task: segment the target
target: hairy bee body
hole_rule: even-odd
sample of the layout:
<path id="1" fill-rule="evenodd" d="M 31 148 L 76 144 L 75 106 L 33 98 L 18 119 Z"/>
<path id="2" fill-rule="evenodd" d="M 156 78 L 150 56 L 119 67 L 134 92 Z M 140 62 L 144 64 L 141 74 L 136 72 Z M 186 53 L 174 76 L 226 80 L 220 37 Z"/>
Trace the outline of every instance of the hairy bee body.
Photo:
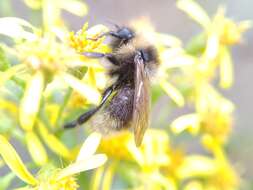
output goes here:
<path id="1" fill-rule="evenodd" d="M 116 127 L 117 131 L 119 129 L 120 131 L 121 127 L 129 127 L 129 121 L 131 121 L 132 117 L 133 110 L 134 94 L 134 87 L 132 86 L 122 86 L 118 91 L 112 98 L 110 102 L 108 107 L 108 111 L 112 119 L 116 119 L 122 122 L 122 124 L 121 125 Z"/>
<path id="2" fill-rule="evenodd" d="M 150 96 L 149 92 L 150 86 L 150 77 L 155 71 L 159 63 L 156 48 L 151 44 L 141 35 L 134 33 L 132 29 L 125 27 L 119 27 L 116 32 L 111 31 L 105 34 L 113 37 L 113 38 L 110 44 L 113 52 L 109 54 L 93 53 L 85 53 L 86 56 L 97 58 L 104 58 L 110 65 L 108 72 L 109 76 L 116 79 L 113 84 L 106 89 L 103 95 L 103 100 L 99 106 L 83 114 L 75 121 L 65 126 L 67 129 L 83 123 L 89 120 L 91 121 L 92 128 L 100 132 L 109 134 L 112 131 L 119 131 L 133 126 L 135 137 L 136 146 L 140 145 L 145 131 L 149 125 L 149 112 Z"/>
<path id="3" fill-rule="evenodd" d="M 121 131 L 122 129 L 126 129 L 131 127 L 131 123 L 133 110 L 134 94 L 134 88 L 129 86 L 121 86 L 113 96 L 101 110 L 92 118 L 91 119 L 91 123 L 92 129 L 94 129 L 99 132 L 101 132 L 104 134 L 109 134 L 113 132 Z"/>

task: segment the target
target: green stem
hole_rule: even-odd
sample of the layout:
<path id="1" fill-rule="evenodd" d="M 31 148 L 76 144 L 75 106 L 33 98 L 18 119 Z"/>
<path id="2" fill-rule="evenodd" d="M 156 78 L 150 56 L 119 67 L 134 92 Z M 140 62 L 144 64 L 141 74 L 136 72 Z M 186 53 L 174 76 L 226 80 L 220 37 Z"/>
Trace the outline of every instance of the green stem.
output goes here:
<path id="1" fill-rule="evenodd" d="M 63 103 L 61 105 L 57 116 L 56 123 L 57 128 L 60 126 L 62 115 L 67 104 L 69 99 L 70 98 L 73 91 L 71 88 L 69 88 L 66 93 L 64 99 Z"/>

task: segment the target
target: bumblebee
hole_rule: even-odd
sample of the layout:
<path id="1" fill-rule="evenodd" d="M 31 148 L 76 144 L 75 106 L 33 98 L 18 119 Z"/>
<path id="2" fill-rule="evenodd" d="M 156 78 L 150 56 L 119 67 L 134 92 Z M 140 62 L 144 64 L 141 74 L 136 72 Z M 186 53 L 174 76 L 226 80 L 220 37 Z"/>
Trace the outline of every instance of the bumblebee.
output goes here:
<path id="1" fill-rule="evenodd" d="M 138 34 L 129 27 L 122 27 L 116 26 L 116 30 L 101 34 L 98 38 L 105 36 L 109 36 L 111 40 L 109 44 L 112 48 L 112 52 L 107 54 L 96 52 L 85 52 L 84 56 L 95 58 L 101 58 L 110 63 L 110 68 L 108 68 L 108 75 L 112 78 L 116 79 L 113 84 L 108 87 L 104 90 L 101 102 L 97 107 L 93 108 L 79 116 L 76 120 L 63 126 L 66 128 L 72 128 L 82 124 L 89 120 L 93 129 L 106 134 L 107 134 L 113 131 L 119 131 L 125 129 L 132 128 L 134 132 L 136 146 L 140 146 L 145 132 L 150 123 L 150 78 L 156 70 L 159 64 L 158 55 L 155 46 L 146 40 L 142 34 Z"/>

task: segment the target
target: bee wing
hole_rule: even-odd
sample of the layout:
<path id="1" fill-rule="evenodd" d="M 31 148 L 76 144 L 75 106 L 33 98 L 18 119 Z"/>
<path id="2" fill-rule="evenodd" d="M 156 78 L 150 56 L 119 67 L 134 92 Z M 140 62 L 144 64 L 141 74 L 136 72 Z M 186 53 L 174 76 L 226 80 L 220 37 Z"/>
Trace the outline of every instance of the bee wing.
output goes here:
<path id="1" fill-rule="evenodd" d="M 134 131 L 135 140 L 136 146 L 140 146 L 145 132 L 148 126 L 149 126 L 150 100 L 150 82 L 146 72 L 145 73 L 144 66 L 144 61 L 141 57 L 140 55 L 136 55 L 135 60 L 135 68 L 136 66 L 135 73 L 135 92 L 134 97 L 133 114 L 133 118 L 132 123 Z"/>

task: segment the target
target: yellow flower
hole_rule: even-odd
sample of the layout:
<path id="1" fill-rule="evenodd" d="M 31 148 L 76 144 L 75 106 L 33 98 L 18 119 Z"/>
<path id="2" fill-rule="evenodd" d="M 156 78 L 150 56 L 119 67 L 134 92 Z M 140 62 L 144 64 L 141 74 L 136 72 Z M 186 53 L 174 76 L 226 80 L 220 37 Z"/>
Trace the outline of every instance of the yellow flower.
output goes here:
<path id="1" fill-rule="evenodd" d="M 48 157 L 45 149 L 38 137 L 34 132 L 30 131 L 25 134 L 26 135 L 25 137 L 28 150 L 33 159 L 35 163 L 41 166 L 46 164 L 48 161 Z"/>
<path id="2" fill-rule="evenodd" d="M 83 96 L 76 92 L 73 92 L 71 95 L 69 102 L 69 104 L 68 104 L 71 108 L 75 108 L 75 109 L 80 107 L 82 108 L 86 106 L 87 102 L 85 98 Z"/>
<path id="3" fill-rule="evenodd" d="M 50 148 L 50 150 L 58 155 L 63 157 L 64 158 L 68 160 L 72 160 L 74 159 L 73 156 L 74 156 L 66 146 L 57 138 L 54 134 L 50 133 L 46 127 L 42 122 L 38 122 L 38 126 L 39 132 L 46 145 Z"/>
<path id="4" fill-rule="evenodd" d="M 101 143 L 98 149 L 101 152 L 105 153 L 111 158 L 122 160 L 132 160 L 133 158 L 131 154 L 127 148 L 127 144 L 132 141 L 133 141 L 133 137 L 131 133 L 128 131 L 124 131 L 119 133 L 118 133 L 111 136 L 105 137 L 101 140 Z"/>
<path id="5" fill-rule="evenodd" d="M 61 9 L 65 10 L 69 12 L 78 16 L 83 16 L 88 13 L 88 8 L 86 4 L 83 2 L 82 2 L 75 0 L 70 0 L 59 3 L 58 4 L 56 0 L 48 1 L 52 3 L 48 5 L 48 2 L 45 0 L 24 0 L 24 3 L 29 7 L 33 9 L 42 9 L 40 8 L 47 9 L 56 10 Z M 59 19 L 60 14 L 59 16 L 57 13 L 52 13 L 52 11 L 50 15 L 47 16 L 55 17 Z"/>
<path id="6" fill-rule="evenodd" d="M 105 37 L 97 38 L 109 29 L 100 24 L 89 28 L 87 22 L 78 32 L 68 32 L 61 15 L 62 9 L 80 16 L 86 14 L 87 9 L 86 5 L 78 0 L 65 0 L 61 2 L 57 0 L 23 0 L 32 9 L 41 9 L 43 24 L 41 31 L 24 20 L 16 18 L 0 18 L 0 33 L 13 38 L 15 46 L 11 48 L 6 45 L 0 46 L 9 53 L 17 57 L 19 62 L 13 66 L 11 60 L 9 66 L 0 71 L 0 108 L 1 120 L 7 116 L 7 122 L 2 122 L 1 126 L 7 126 L 0 137 L 0 167 L 5 163 L 11 170 L 11 175 L 15 175 L 21 179 L 26 186 L 17 190 L 75 190 L 79 188 L 78 179 L 78 173 L 91 169 L 97 168 L 94 172 L 90 183 L 92 190 L 102 189 L 109 190 L 114 182 L 114 175 L 127 181 L 127 188 L 157 190 L 164 189 L 175 190 L 179 189 L 192 190 L 237 190 L 240 180 L 238 175 L 227 158 L 224 146 L 232 130 L 234 105 L 220 94 L 212 84 L 217 77 L 220 88 L 230 88 L 234 81 L 233 74 L 233 65 L 230 51 L 230 47 L 241 42 L 243 34 L 251 24 L 247 21 L 238 23 L 226 17 L 224 9 L 220 8 L 213 17 L 209 17 L 205 11 L 193 0 L 177 0 L 177 6 L 203 27 L 203 32 L 189 43 L 185 49 L 181 40 L 174 36 L 156 32 L 148 20 L 144 17 L 130 24 L 139 32 L 145 31 L 143 35 L 155 45 L 158 51 L 160 64 L 154 83 L 160 88 L 155 90 L 155 100 L 163 91 L 180 107 L 192 105 L 195 111 L 179 117 L 171 123 L 171 129 L 177 136 L 185 130 L 200 139 L 201 146 L 208 151 L 208 156 L 195 153 L 187 154 L 182 150 L 176 147 L 177 142 L 170 142 L 168 131 L 159 129 L 148 129 L 145 135 L 142 146 L 137 148 L 134 143 L 133 134 L 129 131 L 125 131 L 108 136 L 101 139 L 101 135 L 96 133 L 91 134 L 82 145 L 78 144 L 72 149 L 66 145 L 73 146 L 72 132 L 67 132 L 59 128 L 64 122 L 65 117 L 68 113 L 68 119 L 74 119 L 75 113 L 81 109 L 100 102 L 102 90 L 106 87 L 107 80 L 105 70 L 97 59 L 91 59 L 82 55 L 83 52 L 99 52 L 106 53 L 112 51 L 104 41 Z M 29 171 L 6 137 L 14 138 L 25 144 L 32 159 L 32 168 L 36 163 L 35 175 Z M 19 86 L 21 93 L 14 97 L 8 97 L 13 82 Z M 105 152 L 111 160 L 103 165 L 107 159 Z M 47 152 L 53 153 L 51 160 Z M 103 154 L 95 154 L 97 149 Z M 15 128 L 19 123 L 22 128 Z"/>
<path id="7" fill-rule="evenodd" d="M 202 183 L 196 180 L 193 180 L 189 182 L 185 185 L 184 190 L 204 190 L 203 185 L 201 184 Z"/>
<path id="8" fill-rule="evenodd" d="M 141 146 L 137 148 L 134 142 L 133 135 L 128 131 L 123 132 L 106 138 L 102 140 L 99 150 L 106 153 L 110 157 L 116 159 L 123 160 L 127 160 L 136 162 L 140 168 L 140 170 L 138 173 L 138 181 L 140 181 L 140 188 L 151 189 L 161 189 L 165 187 L 170 187 L 175 190 L 175 185 L 173 181 L 164 177 L 159 171 L 161 167 L 166 165 L 170 162 L 169 149 L 169 140 L 167 135 L 164 130 L 153 129 L 149 129 L 145 134 L 143 142 Z M 106 183 L 111 184 L 108 178 Z"/>
<path id="9" fill-rule="evenodd" d="M 177 3 L 178 8 L 182 10 L 186 13 L 194 20 L 202 26 L 206 31 L 209 36 L 212 46 L 209 47 L 213 47 L 217 47 L 216 42 L 219 41 L 224 44 L 227 45 L 232 45 L 237 43 L 240 42 L 242 33 L 244 32 L 250 27 L 251 23 L 248 21 L 244 21 L 237 24 L 230 19 L 224 17 L 225 12 L 224 8 L 220 7 L 215 15 L 212 19 L 208 16 L 205 10 L 193 0 L 179 0 Z M 214 48 L 213 51 L 216 51 L 216 48 Z M 211 48 L 210 49 L 212 52 Z"/>
<path id="10" fill-rule="evenodd" d="M 0 109 L 5 111 L 6 114 L 6 110 L 12 117 L 16 117 L 14 118 L 18 117 L 18 109 L 15 103 L 9 100 L 3 99 L 5 98 L 0 98 Z"/>
<path id="11" fill-rule="evenodd" d="M 69 35 L 69 40 L 70 46 L 74 48 L 76 51 L 80 53 L 85 52 L 92 52 L 92 51 L 105 53 L 109 50 L 107 45 L 101 43 L 104 41 L 104 38 L 100 38 L 96 40 L 92 40 L 95 39 L 100 36 L 99 35 L 108 30 L 105 26 L 101 25 L 99 25 L 95 26 L 90 29 L 88 29 L 88 23 L 86 23 L 81 30 L 79 30 L 75 35 L 72 31 Z"/>
<path id="12" fill-rule="evenodd" d="M 29 7 L 33 9 L 41 9 L 43 22 L 43 28 L 48 31 L 56 31 L 61 28 L 65 28 L 61 14 L 62 10 L 64 10 L 80 17 L 86 15 L 88 11 L 88 8 L 86 4 L 77 0 L 66 0 L 59 3 L 57 0 L 24 0 L 25 4 Z"/>
<path id="13" fill-rule="evenodd" d="M 25 182 L 32 185 L 36 185 L 38 182 L 27 169 L 18 155 L 15 150 L 12 146 L 7 140 L 4 136 L 0 135 L 0 153 L 5 162 L 16 175 Z"/>
<path id="14" fill-rule="evenodd" d="M 226 18 L 224 15 L 225 12 L 223 8 L 220 8 L 217 12 L 215 16 L 211 19 L 207 14 L 195 1 L 191 0 L 181 0 L 177 2 L 178 7 L 189 15 L 193 19 L 198 23 L 204 28 L 204 33 L 199 37 L 204 36 L 204 38 L 196 38 L 201 39 L 203 43 L 199 43 L 199 41 L 193 39 L 193 43 L 191 45 L 192 49 L 196 48 L 192 45 L 198 46 L 200 44 L 204 44 L 205 47 L 200 47 L 199 50 L 204 49 L 204 52 L 200 59 L 199 63 L 197 66 L 197 75 L 202 76 L 196 80 L 208 80 L 212 79 L 215 75 L 216 68 L 220 66 L 220 86 L 223 88 L 228 88 L 232 85 L 233 81 L 233 69 L 231 57 L 227 47 L 238 43 L 241 41 L 242 35 L 250 26 L 250 21 L 245 21 L 238 23 L 236 23 L 230 19 Z"/>
<path id="15" fill-rule="evenodd" d="M 38 71 L 33 75 L 26 88 L 26 89 L 25 93 L 21 102 L 19 118 L 21 127 L 25 130 L 30 131 L 31 131 L 35 123 L 36 118 L 39 110 L 41 98 L 41 95 L 43 91 L 44 87 L 44 76 L 42 72 Z"/>
<path id="16" fill-rule="evenodd" d="M 107 158 L 104 154 L 95 154 L 96 149 L 99 144 L 101 137 L 99 134 L 93 133 L 87 138 L 82 147 L 74 163 L 72 163 L 65 168 L 59 169 L 47 170 L 44 174 L 42 169 L 36 178 L 29 172 L 11 144 L 7 141 L 5 137 L 0 136 L 0 153 L 6 163 L 16 175 L 28 185 L 25 189 L 40 190 L 74 190 L 78 188 L 75 176 L 79 173 L 84 171 L 96 168 L 102 165 L 106 162 Z"/>
<path id="17" fill-rule="evenodd" d="M 204 187 L 208 190 L 216 189 L 221 190 L 225 189 L 228 190 L 234 190 L 238 189 L 240 180 L 238 177 L 238 176 L 232 167 L 227 164 L 219 164 L 221 165 L 217 166 L 217 172 L 212 176 L 208 179 L 207 183 Z"/>
<path id="18" fill-rule="evenodd" d="M 250 21 L 243 21 L 238 23 L 238 24 L 231 20 L 232 19 L 225 18 L 225 10 L 222 6 L 221 8 L 219 8 L 216 14 L 213 19 L 213 27 L 212 29 L 216 28 L 217 32 L 217 35 L 219 35 L 220 43 L 227 45 L 233 45 L 238 43 L 241 42 L 242 34 L 248 29 L 249 29 L 251 24 Z"/>
<path id="19" fill-rule="evenodd" d="M 144 172 L 148 172 L 154 170 L 155 170 L 161 166 L 166 165 L 169 161 L 169 155 L 168 157 L 169 149 L 169 140 L 168 135 L 164 132 L 166 131 L 155 129 L 150 129 L 146 132 L 142 145 L 138 149 L 135 145 L 134 147 L 132 141 L 127 144 L 128 149 L 134 158 L 134 159 L 140 166 Z"/>
<path id="20" fill-rule="evenodd" d="M 101 96 L 98 90 L 92 86 L 84 83 L 83 82 L 79 80 L 75 77 L 69 74 L 65 73 L 60 73 L 59 76 L 64 82 L 73 88 L 79 93 L 83 96 L 90 102 L 94 104 L 98 104 L 100 102 Z"/>
<path id="21" fill-rule="evenodd" d="M 166 153 L 168 150 L 169 141 L 167 136 L 165 132 L 161 130 L 154 130 L 149 129 L 145 135 L 142 145 L 138 149 L 134 144 L 132 132 L 126 131 L 107 137 L 103 138 L 99 147 L 99 151 L 106 153 L 107 155 L 116 159 L 125 160 L 134 160 L 141 166 L 147 168 L 151 165 L 159 165 L 167 162 L 168 160 Z"/>
<path id="22" fill-rule="evenodd" d="M 191 188 L 199 190 L 224 190 L 222 189 L 230 190 L 234 190 L 238 189 L 239 185 L 240 179 L 236 173 L 236 171 L 230 166 L 228 161 L 222 161 L 218 159 L 212 159 L 201 157 L 197 157 L 195 156 L 191 158 L 182 165 L 182 171 L 181 169 L 182 174 L 187 176 L 187 172 L 189 175 L 189 179 L 195 179 L 192 177 L 196 177 L 198 176 L 205 180 L 195 180 L 185 185 L 185 189 L 191 189 Z M 192 171 L 189 174 L 188 171 Z"/>
<path id="23" fill-rule="evenodd" d="M 197 113 L 193 113 L 184 115 L 179 117 L 172 122 L 171 127 L 174 133 L 178 134 L 187 129 L 191 134 L 195 135 L 199 134 L 203 135 L 207 134 L 211 136 L 218 142 L 222 144 L 226 143 L 227 139 L 230 134 L 232 125 L 232 114 L 234 109 L 234 105 L 228 100 L 224 98 L 217 92 L 215 90 L 212 86 L 206 85 L 205 84 L 205 88 L 201 88 L 197 97 L 196 98 L 196 109 Z"/>
<path id="24" fill-rule="evenodd" d="M 23 39 L 22 43 L 18 43 L 15 45 L 14 52 L 21 61 L 21 63 L 4 71 L 0 78 L 0 84 L 2 84 L 6 81 L 17 75 L 20 79 L 26 83 L 24 93 L 19 110 L 19 120 L 22 128 L 27 131 L 31 131 L 35 123 L 40 107 L 40 103 L 43 95 L 47 88 L 58 80 L 62 81 L 56 84 L 63 86 L 69 86 L 84 97 L 86 105 L 87 103 L 98 104 L 101 98 L 101 95 L 99 90 L 105 86 L 104 70 L 93 60 L 93 61 L 78 54 L 66 44 L 62 36 L 67 37 L 67 32 L 63 30 L 58 30 L 59 33 L 40 32 L 27 22 L 20 19 L 11 18 L 1 18 L 0 23 L 4 24 L 8 21 L 13 27 L 12 37 Z M 106 45 L 102 44 L 103 38 L 98 41 L 90 40 L 86 40 L 86 38 L 94 37 L 104 26 L 96 26 L 87 30 L 87 27 L 84 27 L 80 35 L 73 36 L 73 40 L 79 39 L 83 43 L 82 48 L 87 51 L 97 51 L 108 49 Z M 76 68 L 84 67 L 88 68 L 87 73 L 79 71 L 82 75 L 78 78 L 68 72 L 69 68 Z M 0 31 L 0 33 L 11 36 L 6 30 Z M 26 27 L 31 28 L 33 31 L 26 31 Z M 59 120 L 55 123 L 59 125 Z M 18 33 L 24 34 L 19 36 Z M 80 80 L 83 76 L 84 80 Z M 59 115 L 55 118 L 59 119 Z"/>
<path id="25" fill-rule="evenodd" d="M 230 166 L 228 161 L 223 160 L 219 160 L 219 158 L 211 158 L 201 155 L 189 155 L 175 154 L 177 152 L 170 154 L 172 157 L 171 163 L 167 167 L 163 167 L 162 173 L 170 179 L 174 179 L 175 181 L 179 181 L 183 184 L 182 187 L 184 189 L 193 189 L 202 190 L 206 189 L 211 190 L 224 190 L 222 189 L 234 190 L 238 188 L 239 179 L 237 175 L 231 166 Z M 188 181 L 193 179 L 196 179 L 190 182 Z"/>

